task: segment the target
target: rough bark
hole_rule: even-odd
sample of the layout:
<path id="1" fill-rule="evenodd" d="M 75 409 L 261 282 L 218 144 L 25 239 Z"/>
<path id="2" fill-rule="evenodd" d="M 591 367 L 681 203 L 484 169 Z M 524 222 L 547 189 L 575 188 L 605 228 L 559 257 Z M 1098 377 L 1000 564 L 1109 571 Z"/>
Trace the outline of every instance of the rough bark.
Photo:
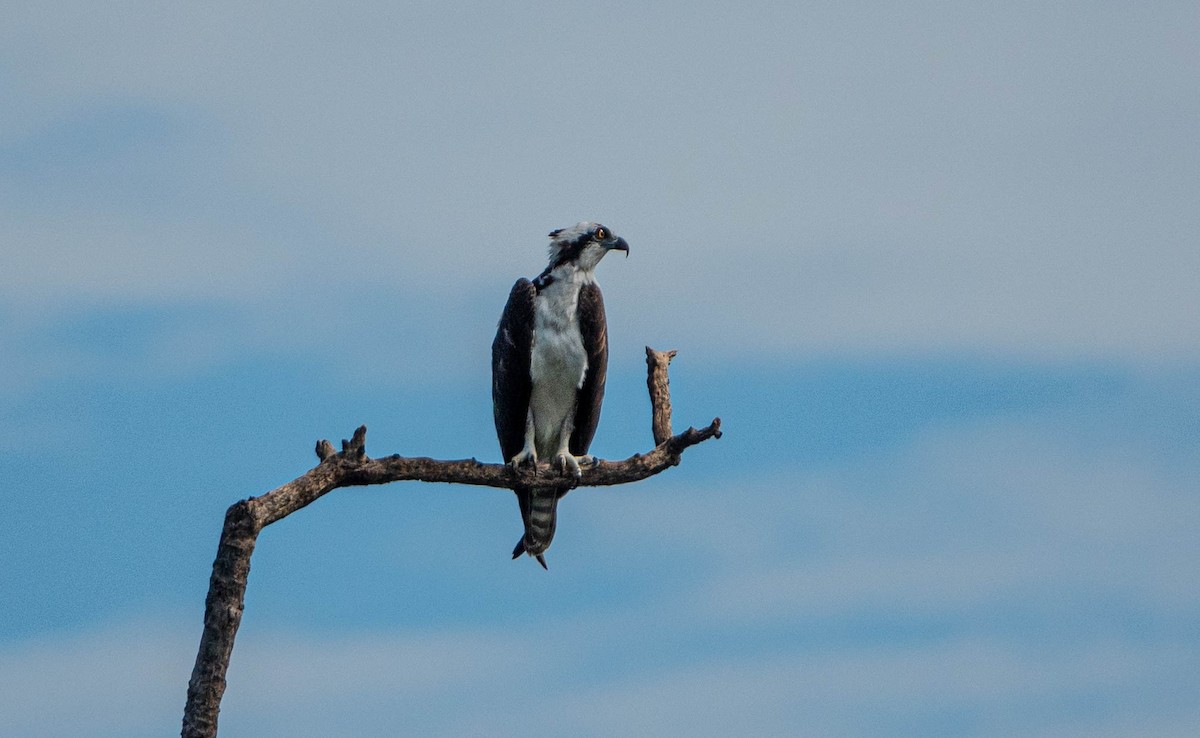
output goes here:
<path id="1" fill-rule="evenodd" d="M 304 507 L 336 488 L 410 480 L 453 483 L 511 489 L 519 485 L 564 488 L 619 485 L 643 480 L 679 463 L 685 449 L 721 434 L 719 417 L 703 429 L 691 428 L 677 435 L 671 435 L 671 408 L 667 368 L 676 351 L 657 352 L 647 347 L 648 385 L 652 408 L 652 427 L 656 448 L 621 461 L 599 461 L 583 468 L 580 480 L 544 464 L 535 470 L 474 460 L 442 460 L 394 455 L 374 460 L 365 454 L 366 426 L 360 426 L 349 441 L 344 439 L 339 453 L 328 440 L 320 440 L 315 447 L 320 463 L 304 475 L 264 495 L 237 502 L 227 510 L 205 604 L 204 626 L 195 665 L 189 683 L 182 730 L 182 738 L 213 738 L 217 733 L 217 721 L 236 633 L 241 621 L 251 556 L 260 530 Z"/>
<path id="2" fill-rule="evenodd" d="M 648 371 L 647 382 L 652 408 L 652 432 L 655 444 L 662 444 L 672 436 L 671 418 L 672 412 L 670 397 L 668 369 L 671 361 L 676 355 L 676 350 L 656 351 L 647 345 L 646 350 Z"/>

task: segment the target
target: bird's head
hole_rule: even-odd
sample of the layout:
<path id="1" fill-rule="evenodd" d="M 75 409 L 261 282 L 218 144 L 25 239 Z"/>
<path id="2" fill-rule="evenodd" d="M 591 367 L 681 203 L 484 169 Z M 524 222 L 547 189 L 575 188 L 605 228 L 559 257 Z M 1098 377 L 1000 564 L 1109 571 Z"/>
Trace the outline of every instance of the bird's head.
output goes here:
<path id="1" fill-rule="evenodd" d="M 618 237 L 608 227 L 595 223 L 584 221 L 574 226 L 553 231 L 549 235 L 551 240 L 549 251 L 551 269 L 561 265 L 572 263 L 587 271 L 593 270 L 607 252 L 613 250 L 622 250 L 628 257 L 629 247 L 625 239 Z"/>

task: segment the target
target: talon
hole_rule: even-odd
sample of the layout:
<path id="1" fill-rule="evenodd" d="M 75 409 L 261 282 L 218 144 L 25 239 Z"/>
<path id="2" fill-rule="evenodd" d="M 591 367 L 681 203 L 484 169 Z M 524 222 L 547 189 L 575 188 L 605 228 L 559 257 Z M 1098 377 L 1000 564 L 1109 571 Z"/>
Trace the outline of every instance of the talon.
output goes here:
<path id="1" fill-rule="evenodd" d="M 519 472 L 522 466 L 528 465 L 532 467 L 535 475 L 537 471 L 537 457 L 536 450 L 526 448 L 514 456 L 508 463 L 513 470 Z"/>
<path id="2" fill-rule="evenodd" d="M 557 458 L 560 468 L 563 473 L 569 473 L 577 480 L 582 477 L 582 472 L 579 464 L 579 460 L 573 455 L 568 452 L 563 454 L 559 454 Z"/>

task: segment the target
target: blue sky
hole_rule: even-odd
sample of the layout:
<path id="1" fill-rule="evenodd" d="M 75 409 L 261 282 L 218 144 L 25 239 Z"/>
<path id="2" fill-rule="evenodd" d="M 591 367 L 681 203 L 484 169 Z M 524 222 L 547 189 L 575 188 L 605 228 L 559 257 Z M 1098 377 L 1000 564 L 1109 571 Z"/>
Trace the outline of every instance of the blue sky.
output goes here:
<path id="1" fill-rule="evenodd" d="M 606 408 L 593 451 L 617 459 L 650 446 L 642 345 L 680 350 L 671 378 L 677 427 L 723 418 L 726 437 L 690 450 L 682 466 L 631 488 L 577 491 L 565 499 L 549 572 L 507 556 L 521 529 L 515 501 L 502 491 L 405 484 L 338 491 L 262 533 L 220 720 L 226 736 L 520 735 L 1195 735 L 1200 726 L 1200 343 L 1198 14 L 1189 3 L 956 6 L 937 4 L 554 4 L 494 6 L 429 3 L 179 8 L 136 2 L 10 8 L 0 32 L 0 421 L 8 503 L 0 520 L 0 734 L 158 736 L 177 730 L 223 509 L 299 476 L 313 464 L 312 442 L 368 425 L 368 453 L 498 458 L 490 417 L 487 349 L 511 281 L 541 271 L 549 229 L 599 219 L 631 242 L 632 256 L 601 265 L 613 347 Z"/>

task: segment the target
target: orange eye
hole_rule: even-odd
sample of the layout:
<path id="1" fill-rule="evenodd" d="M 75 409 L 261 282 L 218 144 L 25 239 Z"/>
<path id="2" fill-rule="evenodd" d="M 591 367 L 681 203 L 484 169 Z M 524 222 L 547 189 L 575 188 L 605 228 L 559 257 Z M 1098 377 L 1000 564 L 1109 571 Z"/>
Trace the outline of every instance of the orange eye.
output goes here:
<path id="1" fill-rule="evenodd" d="M 595 235 L 596 240 L 606 240 L 609 234 L 605 228 L 601 227 L 596 230 Z"/>

